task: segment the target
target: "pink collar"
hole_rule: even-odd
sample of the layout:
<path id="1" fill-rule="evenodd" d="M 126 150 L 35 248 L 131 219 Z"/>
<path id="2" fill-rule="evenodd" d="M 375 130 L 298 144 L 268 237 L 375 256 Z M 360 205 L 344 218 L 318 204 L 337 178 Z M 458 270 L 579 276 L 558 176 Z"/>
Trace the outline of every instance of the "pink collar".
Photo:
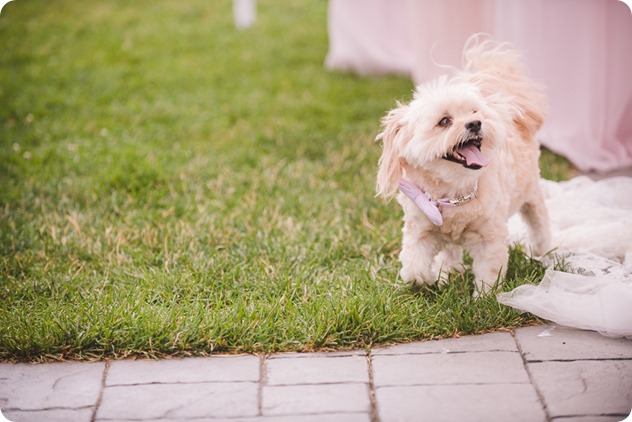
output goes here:
<path id="1" fill-rule="evenodd" d="M 463 196 L 459 196 L 455 198 L 445 198 L 434 200 L 414 184 L 402 178 L 399 183 L 400 190 L 418 206 L 423 213 L 428 217 L 433 224 L 440 226 L 443 224 L 443 219 L 438 206 L 444 206 L 453 207 L 462 205 L 476 199 L 478 194 L 478 187 L 476 183 L 473 191 L 469 195 Z"/>

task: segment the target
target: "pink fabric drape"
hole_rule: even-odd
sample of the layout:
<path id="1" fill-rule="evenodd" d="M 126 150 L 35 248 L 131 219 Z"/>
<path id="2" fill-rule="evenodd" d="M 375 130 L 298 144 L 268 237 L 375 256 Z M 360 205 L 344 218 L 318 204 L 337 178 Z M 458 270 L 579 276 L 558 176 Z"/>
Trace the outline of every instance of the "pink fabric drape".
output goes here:
<path id="1" fill-rule="evenodd" d="M 569 158 L 580 170 L 608 171 L 632 166 L 632 15 L 626 4 L 616 0 L 330 0 L 329 17 L 330 50 L 326 62 L 328 68 L 367 74 L 396 73 L 410 75 L 417 84 L 447 71 L 436 65 L 459 66 L 464 41 L 473 33 L 484 32 L 501 41 L 509 41 L 523 51 L 532 76 L 546 86 L 551 109 L 540 136 L 543 145 Z"/>
<path id="2" fill-rule="evenodd" d="M 403 74 L 408 74 L 413 65 L 412 47 L 412 32 L 409 25 L 402 25 L 401 20 L 405 13 L 409 0 L 354 0 L 348 1 L 342 0 L 329 2 L 328 30 L 329 34 L 329 50 L 326 60 L 326 67 L 339 70 L 350 71 L 361 74 L 384 74 L 388 73 Z"/>

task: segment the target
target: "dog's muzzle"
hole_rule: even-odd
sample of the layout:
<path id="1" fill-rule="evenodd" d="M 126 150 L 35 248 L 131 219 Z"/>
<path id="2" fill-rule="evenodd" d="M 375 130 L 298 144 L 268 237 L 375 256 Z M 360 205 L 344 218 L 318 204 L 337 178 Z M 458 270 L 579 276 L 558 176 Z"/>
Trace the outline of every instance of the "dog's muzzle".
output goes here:
<path id="1" fill-rule="evenodd" d="M 483 138 L 480 134 L 481 122 L 477 120 L 469 122 L 465 125 L 469 135 L 463 142 L 456 146 L 444 156 L 442 158 L 464 166 L 469 169 L 477 170 L 488 165 L 491 160 L 483 154 L 482 155 L 481 148 Z"/>

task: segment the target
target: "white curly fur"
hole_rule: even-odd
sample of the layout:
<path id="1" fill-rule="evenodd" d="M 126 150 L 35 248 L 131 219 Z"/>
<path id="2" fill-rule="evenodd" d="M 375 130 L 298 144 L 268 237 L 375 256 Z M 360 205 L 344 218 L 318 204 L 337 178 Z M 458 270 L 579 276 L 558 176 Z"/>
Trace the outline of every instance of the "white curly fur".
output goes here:
<path id="1" fill-rule="evenodd" d="M 406 282 L 434 284 L 444 272 L 460 268 L 464 247 L 473 259 L 473 270 L 476 281 L 475 296 L 488 293 L 497 280 L 505 274 L 508 258 L 508 236 L 506 222 L 517 210 L 521 212 L 530 226 L 536 256 L 548 252 L 550 240 L 547 212 L 539 186 L 539 145 L 534 136 L 542 123 L 547 107 L 541 88 L 525 76 L 520 54 L 508 45 L 475 36 L 465 45 L 463 70 L 449 76 L 444 76 L 417 87 L 410 104 L 399 104 L 383 118 L 383 131 L 376 137 L 384 143 L 377 176 L 377 193 L 389 199 L 397 193 L 398 183 L 404 177 L 418 186 L 432 198 L 456 197 L 469 194 L 478 184 L 478 198 L 462 206 L 441 208 L 444 224 L 436 227 L 408 197 L 400 193 L 397 198 L 404 211 L 404 222 L 402 248 L 399 259 L 402 265 L 400 276 Z M 469 136 L 465 125 L 475 119 L 481 122 L 481 153 L 492 159 L 486 167 L 476 170 L 442 158 Z M 438 124 L 444 116 L 449 116 L 453 122 L 447 128 Z"/>

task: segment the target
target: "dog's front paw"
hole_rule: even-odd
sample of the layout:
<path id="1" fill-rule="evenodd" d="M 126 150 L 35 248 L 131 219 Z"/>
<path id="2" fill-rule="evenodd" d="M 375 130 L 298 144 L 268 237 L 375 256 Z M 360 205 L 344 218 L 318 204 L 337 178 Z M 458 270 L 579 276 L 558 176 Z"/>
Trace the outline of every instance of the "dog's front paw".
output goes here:
<path id="1" fill-rule="evenodd" d="M 437 279 L 437 277 L 432 278 L 425 274 L 424 275 L 422 269 L 415 268 L 412 266 L 404 266 L 400 271 L 400 278 L 406 283 L 421 285 L 431 285 L 435 283 Z"/>
<path id="2" fill-rule="evenodd" d="M 433 273 L 438 274 L 438 280 L 439 286 L 446 286 L 450 281 L 449 274 L 453 271 L 459 271 L 462 266 L 463 249 L 459 246 L 452 246 L 445 249 L 438 253 L 433 262 L 432 269 Z"/>

